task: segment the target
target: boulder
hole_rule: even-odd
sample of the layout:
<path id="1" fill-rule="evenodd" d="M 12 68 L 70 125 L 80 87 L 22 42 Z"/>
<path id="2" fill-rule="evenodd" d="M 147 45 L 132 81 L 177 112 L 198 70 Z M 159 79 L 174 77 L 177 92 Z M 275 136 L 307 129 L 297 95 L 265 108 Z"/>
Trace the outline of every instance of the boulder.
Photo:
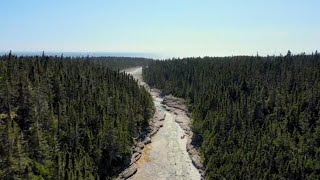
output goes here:
<path id="1" fill-rule="evenodd" d="M 151 137 L 155 135 L 157 133 L 158 129 L 156 127 L 150 134 Z"/>
<path id="2" fill-rule="evenodd" d="M 150 137 L 146 137 L 146 140 L 145 138 L 144 143 L 145 145 L 151 143 L 152 141 Z"/>
<path id="3" fill-rule="evenodd" d="M 130 164 L 131 165 L 137 161 L 138 160 L 139 160 L 142 154 L 142 151 L 140 147 L 136 147 L 133 149 L 133 153 L 131 157 Z"/>
<path id="4" fill-rule="evenodd" d="M 163 121 L 165 118 L 166 113 L 165 115 L 165 113 L 157 109 L 153 117 L 153 121 L 152 119 L 153 122 Z"/>
<path id="5" fill-rule="evenodd" d="M 164 112 L 162 116 L 159 120 L 160 121 L 164 121 L 166 116 L 166 114 Z"/>
<path id="6" fill-rule="evenodd" d="M 136 164 L 132 164 L 130 167 L 123 172 L 122 171 L 121 178 L 122 179 L 127 179 L 134 175 L 137 171 L 137 167 Z"/>
<path id="7" fill-rule="evenodd" d="M 131 158 L 131 162 L 130 165 L 134 164 L 135 163 L 141 158 L 142 154 L 136 154 L 136 156 L 134 156 Z"/>
<path id="8" fill-rule="evenodd" d="M 159 121 L 155 123 L 154 126 L 158 129 L 161 127 L 163 127 L 163 122 L 161 121 Z"/>
<path id="9" fill-rule="evenodd" d="M 141 153 L 142 151 L 140 147 L 136 147 L 133 149 L 133 153 Z"/>
<path id="10" fill-rule="evenodd" d="M 141 149 L 145 148 L 144 147 L 144 143 L 143 142 L 139 142 L 139 144 L 138 142 L 136 146 Z"/>

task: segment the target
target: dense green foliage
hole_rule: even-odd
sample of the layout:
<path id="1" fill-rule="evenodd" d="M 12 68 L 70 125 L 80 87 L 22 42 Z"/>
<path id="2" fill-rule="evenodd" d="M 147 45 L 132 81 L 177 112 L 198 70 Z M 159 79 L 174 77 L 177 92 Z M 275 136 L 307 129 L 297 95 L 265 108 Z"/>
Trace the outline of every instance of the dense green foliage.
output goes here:
<path id="1" fill-rule="evenodd" d="M 69 58 L 40 56 L 18 57 L 10 54 L 0 57 L 0 179 L 105 179 L 111 177 L 120 170 L 131 156 L 131 147 L 134 142 L 134 138 L 138 138 L 140 133 L 148 126 L 148 121 L 153 112 L 152 108 L 153 104 L 150 96 L 144 88 L 139 86 L 132 76 L 109 69 L 110 66 L 114 69 L 146 64 L 147 60 L 141 59 L 119 58 Z"/>
<path id="2" fill-rule="evenodd" d="M 289 51 L 286 56 L 254 57 L 244 56 L 238 57 L 212 58 L 208 57 L 179 59 L 152 62 L 143 72 L 145 80 L 152 86 L 162 89 L 179 97 L 189 100 L 193 121 L 193 130 L 196 134 L 194 144 L 199 146 L 206 168 L 206 179 L 213 179 L 316 179 L 320 179 L 320 55 L 316 53 L 312 55 L 292 55 Z"/>

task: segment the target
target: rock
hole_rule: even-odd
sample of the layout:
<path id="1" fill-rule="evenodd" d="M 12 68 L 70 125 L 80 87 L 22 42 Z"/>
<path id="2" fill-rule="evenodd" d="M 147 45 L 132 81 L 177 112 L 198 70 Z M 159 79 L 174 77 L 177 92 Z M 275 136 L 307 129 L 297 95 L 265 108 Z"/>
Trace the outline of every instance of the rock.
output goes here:
<path id="1" fill-rule="evenodd" d="M 179 124 L 181 128 L 185 131 L 185 133 L 189 135 L 190 133 L 190 127 L 188 125 L 184 124 Z"/>
<path id="2" fill-rule="evenodd" d="M 195 147 L 191 144 L 191 138 L 189 139 L 188 140 L 186 148 L 189 155 L 191 159 L 194 166 L 201 171 L 205 170 L 204 169 L 204 167 L 202 163 L 201 162 L 200 154 L 199 153 Z"/>
<path id="3" fill-rule="evenodd" d="M 142 151 L 140 147 L 135 147 L 133 150 L 134 153 L 140 153 L 140 155 Z"/>
<path id="4" fill-rule="evenodd" d="M 122 179 L 127 179 L 132 176 L 137 172 L 137 168 L 136 164 L 132 164 L 130 167 L 123 172 L 122 171 L 121 178 Z"/>
<path id="5" fill-rule="evenodd" d="M 136 156 L 134 156 L 131 158 L 131 162 L 130 164 L 131 166 L 134 162 L 135 163 L 141 158 L 142 154 L 136 154 Z"/>
<path id="6" fill-rule="evenodd" d="M 204 167 L 202 163 L 201 162 L 200 154 L 197 150 L 192 144 L 192 140 L 191 137 L 193 137 L 193 133 L 190 128 L 192 121 L 190 118 L 190 115 L 188 115 L 188 107 L 187 107 L 184 99 L 174 97 L 170 95 L 171 96 L 165 96 L 162 103 L 165 108 L 169 111 L 173 112 L 176 115 L 175 120 L 185 132 L 185 134 L 181 136 L 181 139 L 184 139 L 186 135 L 187 137 L 187 151 L 191 159 L 194 166 L 199 170 L 200 174 L 204 175 Z M 200 179 L 203 179 L 203 175 L 202 178 Z"/>
<path id="7" fill-rule="evenodd" d="M 139 160 L 141 158 L 142 154 L 139 154 L 137 157 L 136 155 L 135 162 Z"/>
<path id="8" fill-rule="evenodd" d="M 171 111 L 171 110 L 168 106 L 164 105 L 162 105 L 164 109 L 165 108 L 167 111 Z"/>
<path id="9" fill-rule="evenodd" d="M 151 137 L 155 135 L 157 133 L 158 129 L 154 129 L 150 134 Z"/>
<path id="10" fill-rule="evenodd" d="M 158 124 L 156 125 L 157 129 L 158 129 L 164 126 L 162 125 L 164 124 Z"/>
<path id="11" fill-rule="evenodd" d="M 192 145 L 191 142 L 192 141 L 191 138 L 188 138 L 186 148 L 188 152 L 194 147 Z"/>
<path id="12" fill-rule="evenodd" d="M 190 138 L 192 135 L 192 131 L 185 131 L 185 132 Z"/>
<path id="13" fill-rule="evenodd" d="M 155 122 L 165 118 L 165 113 L 157 109 L 153 117 L 153 121 Z"/>
<path id="14" fill-rule="evenodd" d="M 185 100 L 180 98 L 173 97 L 172 95 L 168 95 L 170 96 L 165 96 L 163 100 L 163 104 L 168 105 L 166 106 L 172 107 L 176 109 L 179 109 L 183 111 L 187 112 L 188 109 L 186 105 L 185 104 Z"/>
<path id="15" fill-rule="evenodd" d="M 191 156 L 192 162 L 195 167 L 200 170 L 204 170 L 204 166 L 203 165 L 199 160 L 195 159 Z"/>
<path id="16" fill-rule="evenodd" d="M 183 123 L 187 120 L 184 119 L 187 118 L 183 116 L 179 114 L 179 115 L 176 116 L 175 121 L 178 123 Z"/>
<path id="17" fill-rule="evenodd" d="M 146 137 L 146 140 L 145 138 L 144 143 L 145 145 L 151 143 L 152 141 L 150 137 Z"/>
<path id="18" fill-rule="evenodd" d="M 131 156 L 134 158 L 138 157 L 141 153 L 137 152 L 138 153 L 135 153 Z"/>
<path id="19" fill-rule="evenodd" d="M 145 148 L 144 147 L 144 143 L 143 142 L 139 142 L 139 144 L 138 142 L 136 146 L 141 149 Z"/>
<path id="20" fill-rule="evenodd" d="M 161 121 L 159 121 L 154 124 L 157 129 L 161 128 L 162 126 L 163 128 L 163 122 Z"/>
<path id="21" fill-rule="evenodd" d="M 166 116 L 165 112 L 163 116 L 163 117 L 158 120 L 160 121 L 164 121 Z"/>

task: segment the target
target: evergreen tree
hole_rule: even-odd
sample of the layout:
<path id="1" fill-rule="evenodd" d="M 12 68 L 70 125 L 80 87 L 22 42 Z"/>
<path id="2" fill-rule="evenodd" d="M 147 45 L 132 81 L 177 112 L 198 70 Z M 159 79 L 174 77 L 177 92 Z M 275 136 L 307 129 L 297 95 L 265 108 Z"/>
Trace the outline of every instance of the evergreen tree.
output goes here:
<path id="1" fill-rule="evenodd" d="M 9 55 L 0 56 L 0 179 L 109 179 L 114 176 L 124 168 L 131 157 L 131 147 L 135 138 L 139 137 L 139 132 L 148 128 L 148 122 L 152 114 L 153 104 L 149 93 L 130 76 L 118 70 L 140 65 L 146 65 L 150 60 L 138 58 L 102 57 L 58 57 L 46 56 L 43 52 L 41 57 L 37 56 L 15 56 L 10 51 Z"/>
<path id="2" fill-rule="evenodd" d="M 194 137 L 192 143 L 198 146 L 203 158 L 203 162 L 206 167 L 206 179 L 320 179 L 319 145 L 318 140 L 319 135 L 320 87 L 320 64 L 318 52 L 312 55 L 302 54 L 293 56 L 289 50 L 286 56 L 270 56 L 264 57 L 258 56 L 213 57 L 174 59 L 162 61 L 154 61 L 143 69 L 143 75 L 148 84 L 163 90 L 176 96 L 189 100 L 189 109 L 192 113 Z M 199 135 L 204 140 L 199 140 Z"/>

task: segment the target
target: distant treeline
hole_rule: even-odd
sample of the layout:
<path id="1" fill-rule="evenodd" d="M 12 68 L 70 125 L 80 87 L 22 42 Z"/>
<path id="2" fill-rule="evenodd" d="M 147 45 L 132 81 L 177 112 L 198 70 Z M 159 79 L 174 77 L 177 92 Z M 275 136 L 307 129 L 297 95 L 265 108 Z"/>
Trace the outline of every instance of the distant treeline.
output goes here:
<path id="1" fill-rule="evenodd" d="M 48 55 L 44 52 L 43 51 L 41 55 L 29 55 L 25 56 L 21 55 L 17 55 L 11 52 L 11 51 L 7 53 L 2 56 L 8 56 L 10 53 L 14 58 L 19 59 L 37 59 L 56 60 L 62 59 L 65 60 L 71 60 L 75 61 L 82 60 L 90 60 L 90 62 L 92 62 L 100 64 L 100 65 L 108 67 L 109 69 L 116 70 L 130 68 L 130 67 L 143 66 L 147 65 L 151 60 L 151 59 L 136 57 L 128 57 L 108 56 L 101 56 L 97 57 L 93 56 L 64 56 L 63 52 L 60 56 L 56 55 Z"/>
<path id="2" fill-rule="evenodd" d="M 148 67 L 143 69 L 143 74 L 146 81 L 151 85 L 188 100 L 192 112 L 193 128 L 195 135 L 193 143 L 200 148 L 206 169 L 206 179 L 320 179 L 320 56 L 317 52 L 311 55 L 292 55 L 289 51 L 286 56 L 270 56 L 266 57 L 250 56 L 215 58 L 208 57 L 198 58 L 175 59 L 163 61 L 153 61 Z"/>
<path id="3" fill-rule="evenodd" d="M 132 76 L 114 70 L 135 66 L 147 65 L 148 60 L 139 58 L 123 58 L 111 57 L 93 58 L 85 57 L 81 58 L 57 57 L 43 55 L 39 56 L 15 56 L 10 53 L 0 57 L 0 179 L 107 179 L 119 172 L 131 156 L 131 147 L 134 142 L 134 138 L 138 138 L 140 134 L 148 125 L 148 121 L 153 112 L 153 106 L 152 99 L 147 91 L 138 85 Z"/>

